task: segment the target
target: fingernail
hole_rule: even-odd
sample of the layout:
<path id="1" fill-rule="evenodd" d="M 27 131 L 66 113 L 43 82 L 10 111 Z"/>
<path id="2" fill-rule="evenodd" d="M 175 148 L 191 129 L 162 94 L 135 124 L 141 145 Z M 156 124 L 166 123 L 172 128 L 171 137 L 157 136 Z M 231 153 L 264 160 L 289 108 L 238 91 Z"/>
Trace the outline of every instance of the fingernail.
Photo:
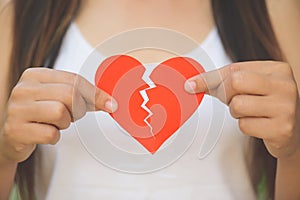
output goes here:
<path id="1" fill-rule="evenodd" d="M 106 100 L 105 107 L 106 109 L 111 112 L 115 112 L 117 110 L 118 106 L 115 100 L 108 100 L 107 102 Z"/>
<path id="2" fill-rule="evenodd" d="M 186 81 L 185 86 L 184 87 L 187 92 L 194 93 L 196 89 L 196 82 L 194 81 Z"/>

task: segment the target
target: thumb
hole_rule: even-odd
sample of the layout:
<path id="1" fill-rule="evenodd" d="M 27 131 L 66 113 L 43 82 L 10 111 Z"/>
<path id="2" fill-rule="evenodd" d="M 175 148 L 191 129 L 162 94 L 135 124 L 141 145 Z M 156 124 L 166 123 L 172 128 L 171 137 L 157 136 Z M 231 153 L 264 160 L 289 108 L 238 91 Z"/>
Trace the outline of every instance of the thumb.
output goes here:
<path id="1" fill-rule="evenodd" d="M 184 87 L 187 92 L 192 93 L 198 93 L 203 92 L 209 94 L 214 90 L 220 86 L 229 75 L 231 72 L 231 68 L 233 68 L 229 65 L 216 70 L 211 71 L 202 73 L 191 78 L 186 81 Z"/>
<path id="2" fill-rule="evenodd" d="M 194 93 L 200 93 L 202 92 L 207 93 L 209 92 L 208 85 L 206 82 L 204 75 L 204 73 L 197 75 L 191 78 L 186 81 L 184 87 L 186 91 L 193 94 Z"/>
<path id="3" fill-rule="evenodd" d="M 96 90 L 95 99 L 95 106 L 96 110 L 100 110 L 105 111 L 111 113 L 116 111 L 118 107 L 117 101 L 115 99 L 105 92 L 104 91 L 97 88 Z"/>

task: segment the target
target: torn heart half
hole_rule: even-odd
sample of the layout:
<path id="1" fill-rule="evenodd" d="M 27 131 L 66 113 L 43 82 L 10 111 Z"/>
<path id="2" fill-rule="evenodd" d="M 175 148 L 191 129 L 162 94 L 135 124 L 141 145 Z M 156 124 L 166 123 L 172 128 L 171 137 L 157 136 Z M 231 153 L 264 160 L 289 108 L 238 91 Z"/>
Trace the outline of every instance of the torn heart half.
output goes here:
<path id="1" fill-rule="evenodd" d="M 175 57 L 163 62 L 156 67 L 150 75 L 145 75 L 146 69 L 143 64 L 133 57 L 125 55 L 117 55 L 105 59 L 99 66 L 95 76 L 95 82 L 96 86 L 114 97 L 118 103 L 118 110 L 110 115 L 123 129 L 151 153 L 154 154 L 168 138 L 169 138 L 187 121 L 196 110 L 200 104 L 204 95 L 203 93 L 195 94 L 189 94 L 184 89 L 184 84 L 187 79 L 204 71 L 203 67 L 198 62 L 191 58 L 185 57 Z"/>

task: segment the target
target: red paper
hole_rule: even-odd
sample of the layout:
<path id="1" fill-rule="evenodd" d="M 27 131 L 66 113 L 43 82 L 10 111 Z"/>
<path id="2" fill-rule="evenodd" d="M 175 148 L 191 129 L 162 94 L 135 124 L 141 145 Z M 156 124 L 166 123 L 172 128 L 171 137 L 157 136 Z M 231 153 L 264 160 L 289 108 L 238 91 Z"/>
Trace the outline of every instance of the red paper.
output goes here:
<path id="1" fill-rule="evenodd" d="M 167 139 L 179 129 L 196 110 L 203 98 L 204 93 L 194 94 L 188 94 L 184 89 L 184 84 L 187 79 L 204 71 L 203 67 L 196 61 L 190 58 L 184 57 L 174 57 L 158 65 L 150 75 L 150 79 L 155 83 L 156 87 L 149 89 L 149 85 L 141 79 L 145 71 L 145 67 L 139 61 L 132 57 L 125 55 L 116 55 L 108 58 L 100 64 L 95 76 L 95 83 L 97 87 L 103 90 L 115 98 L 118 103 L 118 110 L 111 115 L 118 123 L 122 127 L 134 138 L 151 153 L 154 154 Z M 145 100 L 139 92 L 145 90 L 149 99 L 145 107 L 150 109 L 153 115 L 146 121 L 152 126 L 152 133 L 150 127 L 144 121 L 149 114 L 141 105 Z"/>

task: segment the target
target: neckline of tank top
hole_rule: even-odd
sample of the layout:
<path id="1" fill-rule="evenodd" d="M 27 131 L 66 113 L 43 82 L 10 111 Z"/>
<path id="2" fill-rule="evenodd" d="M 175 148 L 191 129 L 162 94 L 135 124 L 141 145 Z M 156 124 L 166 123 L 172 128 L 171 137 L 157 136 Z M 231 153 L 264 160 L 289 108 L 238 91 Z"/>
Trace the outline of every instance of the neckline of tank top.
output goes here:
<path id="1" fill-rule="evenodd" d="M 92 44 L 89 43 L 82 33 L 80 29 L 76 23 L 74 22 L 72 22 L 70 26 L 70 30 L 69 31 L 73 32 L 73 34 L 77 39 L 76 41 L 80 43 L 81 42 L 84 48 L 89 52 L 93 51 L 94 48 Z M 201 49 L 204 49 L 209 46 L 210 42 L 213 41 L 216 36 L 218 36 L 218 32 L 216 26 L 214 26 L 206 36 L 204 40 L 199 44 L 199 46 L 184 55 L 193 55 Z"/>

